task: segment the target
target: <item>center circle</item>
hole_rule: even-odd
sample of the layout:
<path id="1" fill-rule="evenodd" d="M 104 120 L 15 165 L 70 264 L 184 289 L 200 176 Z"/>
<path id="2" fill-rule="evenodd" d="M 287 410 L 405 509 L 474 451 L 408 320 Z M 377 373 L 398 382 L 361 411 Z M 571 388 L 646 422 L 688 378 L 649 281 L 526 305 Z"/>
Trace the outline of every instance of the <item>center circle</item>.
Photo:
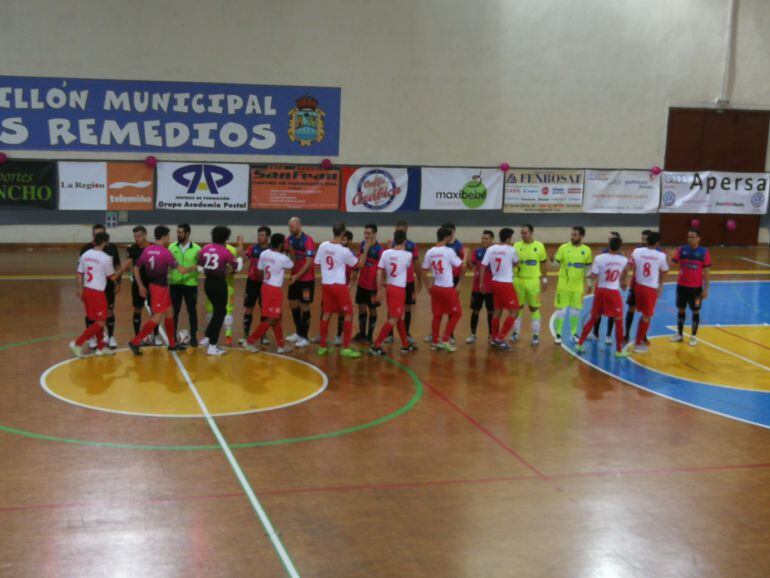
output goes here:
<path id="1" fill-rule="evenodd" d="M 200 418 L 205 416 L 182 372 L 165 348 L 144 348 L 142 357 L 136 357 L 128 350 L 118 350 L 114 356 L 91 356 L 84 359 L 71 358 L 52 366 L 41 375 L 40 384 L 46 392 L 62 401 L 90 409 L 128 415 L 177 418 Z M 274 410 L 302 403 L 322 393 L 328 385 L 327 375 L 316 367 L 301 360 L 269 353 L 254 354 L 234 349 L 222 356 L 207 356 L 202 350 L 191 350 L 178 356 L 211 416 L 232 416 Z"/>

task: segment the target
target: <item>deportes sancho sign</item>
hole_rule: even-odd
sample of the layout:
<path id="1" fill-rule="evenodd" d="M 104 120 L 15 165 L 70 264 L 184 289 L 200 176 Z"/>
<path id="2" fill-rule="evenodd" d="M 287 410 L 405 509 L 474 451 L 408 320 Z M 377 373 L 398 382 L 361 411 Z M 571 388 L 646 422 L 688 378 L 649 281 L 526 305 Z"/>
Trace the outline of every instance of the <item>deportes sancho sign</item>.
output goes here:
<path id="1" fill-rule="evenodd" d="M 286 86 L 88 79 L 0 76 L 0 149 L 148 152 L 218 154 L 314 155 L 337 156 L 339 148 L 340 89 L 329 87 Z"/>
<path id="2" fill-rule="evenodd" d="M 763 214 L 767 212 L 768 202 L 768 186 L 770 182 L 770 174 L 762 173 L 682 172 L 664 172 L 663 177 L 660 212 L 669 213 L 711 213 L 734 214 Z"/>
<path id="3" fill-rule="evenodd" d="M 55 209 L 57 205 L 56 186 L 57 171 L 55 163 L 38 161 L 10 161 L 0 165 L 0 208 L 32 208 Z"/>

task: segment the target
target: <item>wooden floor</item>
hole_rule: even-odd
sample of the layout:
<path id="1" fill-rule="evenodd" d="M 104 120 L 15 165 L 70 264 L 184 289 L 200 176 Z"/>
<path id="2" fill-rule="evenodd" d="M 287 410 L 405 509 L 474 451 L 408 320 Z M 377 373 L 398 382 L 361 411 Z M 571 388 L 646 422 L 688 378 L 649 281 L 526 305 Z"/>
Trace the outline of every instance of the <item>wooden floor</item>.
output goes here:
<path id="1" fill-rule="evenodd" d="M 353 360 L 315 357 L 312 350 L 294 356 L 320 368 L 330 378 L 326 390 L 304 403 L 272 411 L 212 419 L 272 524 L 297 573 L 304 577 L 767 577 L 770 570 L 770 431 L 680 404 L 609 378 L 553 345 L 546 331 L 539 350 L 528 346 L 528 319 L 524 339 L 509 355 L 489 351 L 482 342 L 449 355 L 422 349 L 415 355 Z M 39 386 L 42 372 L 69 357 L 67 342 L 82 329 L 83 313 L 71 276 L 77 252 L 69 249 L 0 252 L 0 427 L 0 577 L 286 576 L 287 570 L 206 419 L 132 416 L 79 407 L 51 396 Z M 770 279 L 770 265 L 770 253 L 764 248 L 713 250 L 717 279 Z M 130 363 L 154 363 L 153 378 L 167 388 L 184 377 L 164 351 Z M 117 336 L 122 346 L 132 335 L 129 290 L 119 294 Z M 421 338 L 429 330 L 427 295 L 420 294 L 413 332 Z M 237 283 L 236 337 L 240 337 L 242 278 Z M 552 314 L 553 285 L 544 298 L 544 322 Z M 185 368 L 202 358 L 199 351 L 179 355 Z M 469 316 L 467 310 L 458 330 L 458 343 L 466 338 Z M 465 284 L 462 300 L 467 306 L 470 283 Z"/>

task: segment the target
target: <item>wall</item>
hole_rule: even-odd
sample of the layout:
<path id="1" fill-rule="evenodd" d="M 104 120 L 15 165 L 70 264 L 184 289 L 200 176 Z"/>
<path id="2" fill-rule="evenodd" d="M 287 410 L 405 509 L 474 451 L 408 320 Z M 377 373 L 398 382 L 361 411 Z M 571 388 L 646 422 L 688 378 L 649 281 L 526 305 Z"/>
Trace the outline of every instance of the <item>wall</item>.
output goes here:
<path id="1" fill-rule="evenodd" d="M 4 74 L 342 86 L 341 163 L 488 165 L 507 160 L 512 166 L 647 167 L 662 163 L 668 106 L 712 104 L 720 89 L 728 0 L 613 0 L 516 0 L 390 0 L 384 3 L 371 0 L 232 0 L 216 2 L 200 0 L 87 0 L 55 2 L 48 0 L 3 0 L 1 44 Z M 766 0 L 739 0 L 733 98 L 734 106 L 770 108 L 770 52 L 767 48 L 770 16 Z M 7 214 L 3 222 L 29 222 L 30 217 L 15 212 Z M 175 222 L 184 216 L 156 214 L 151 219 Z M 132 158 L 125 154 L 94 154 L 94 158 Z M 649 225 L 649 217 L 640 217 L 634 225 Z M 83 213 L 81 222 L 102 220 Z M 551 224 L 553 217 L 539 216 L 542 225 Z M 601 218 L 581 217 L 585 222 L 603 223 Z M 57 158 L 82 157 L 82 153 L 61 154 Z M 40 153 L 15 153 L 16 156 L 40 157 Z M 5 241 L 15 230 L 7 229 L 0 236 Z M 225 216 L 238 223 L 241 216 Z M 322 222 L 338 218 L 326 214 Z"/>

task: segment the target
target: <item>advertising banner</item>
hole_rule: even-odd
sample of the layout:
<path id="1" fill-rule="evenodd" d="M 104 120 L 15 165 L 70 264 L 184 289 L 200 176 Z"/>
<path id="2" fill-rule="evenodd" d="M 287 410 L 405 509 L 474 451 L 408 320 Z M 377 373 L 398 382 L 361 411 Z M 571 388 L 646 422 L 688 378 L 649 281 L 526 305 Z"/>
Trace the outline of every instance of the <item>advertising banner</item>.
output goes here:
<path id="1" fill-rule="evenodd" d="M 158 179 L 156 209 L 174 209 L 211 211 L 246 211 L 248 207 L 248 182 L 249 168 L 246 164 L 186 163 L 162 162 L 157 165 L 157 175 Z"/>
<path id="2" fill-rule="evenodd" d="M 57 204 L 57 174 L 55 162 L 39 161 L 8 161 L 0 165 L 0 208 L 56 209 Z"/>
<path id="3" fill-rule="evenodd" d="M 414 211 L 419 210 L 420 168 L 354 167 L 343 167 L 342 171 L 343 179 L 343 194 L 340 205 L 340 210 L 350 212 L 382 213 L 400 211 Z"/>
<path id="4" fill-rule="evenodd" d="M 768 184 L 770 180 L 770 174 L 762 173 L 735 173 L 702 171 L 704 172 L 664 172 L 663 177 L 660 213 L 710 213 L 733 214 L 763 214 L 767 212 L 768 202 Z"/>
<path id="5" fill-rule="evenodd" d="M 511 169 L 505 175 L 504 212 L 542 213 L 557 212 L 570 213 L 581 212 L 583 192 L 584 175 L 583 170 L 516 169 Z"/>
<path id="6" fill-rule="evenodd" d="M 301 86 L 287 86 L 95 79 L 0 76 L 0 149 L 103 151 L 218 154 L 313 155 L 335 156 L 339 153 L 340 88 Z"/>
<path id="7" fill-rule="evenodd" d="M 583 198 L 583 212 L 590 213 L 653 213 L 657 212 L 660 200 L 660 175 L 655 175 L 648 171 L 616 170 L 585 170 L 585 186 Z"/>
<path id="8" fill-rule="evenodd" d="M 421 193 L 420 208 L 424 210 L 500 210 L 502 200 L 503 182 L 504 174 L 499 169 L 445 168 L 421 168 Z"/>
<path id="9" fill-rule="evenodd" d="M 254 209 L 282 209 L 337 210 L 339 206 L 341 172 L 338 168 L 326 169 L 316 166 L 292 165 L 273 165 L 269 166 L 251 166 L 250 207 Z"/>
<path id="10" fill-rule="evenodd" d="M 58 170 L 59 176 L 59 210 L 98 210 L 105 211 L 107 207 L 107 199 L 106 188 L 107 184 L 106 163 L 102 162 L 59 162 Z"/>

